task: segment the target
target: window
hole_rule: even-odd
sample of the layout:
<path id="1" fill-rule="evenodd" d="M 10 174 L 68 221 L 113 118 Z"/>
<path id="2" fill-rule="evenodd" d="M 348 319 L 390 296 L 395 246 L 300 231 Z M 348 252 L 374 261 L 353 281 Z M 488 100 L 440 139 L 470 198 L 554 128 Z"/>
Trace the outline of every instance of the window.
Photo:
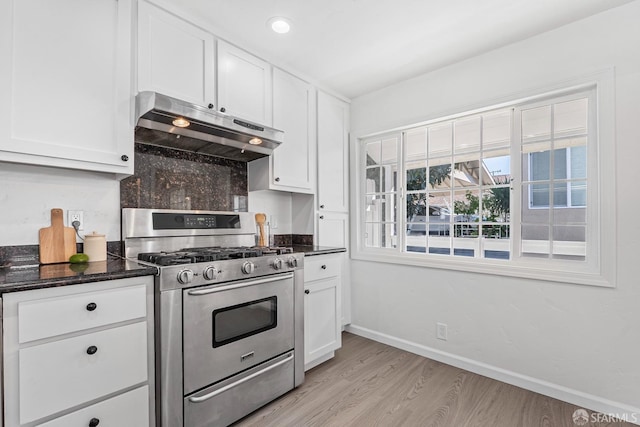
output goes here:
<path id="1" fill-rule="evenodd" d="M 600 234 L 598 200 L 599 168 L 596 125 L 596 90 L 594 86 L 565 93 L 532 99 L 468 114 L 462 114 L 391 132 L 359 139 L 360 179 L 359 252 L 377 259 L 391 258 L 396 262 L 450 267 L 469 266 L 479 271 L 493 272 L 497 265 L 529 277 L 530 272 L 539 270 L 589 274 L 598 271 Z"/>

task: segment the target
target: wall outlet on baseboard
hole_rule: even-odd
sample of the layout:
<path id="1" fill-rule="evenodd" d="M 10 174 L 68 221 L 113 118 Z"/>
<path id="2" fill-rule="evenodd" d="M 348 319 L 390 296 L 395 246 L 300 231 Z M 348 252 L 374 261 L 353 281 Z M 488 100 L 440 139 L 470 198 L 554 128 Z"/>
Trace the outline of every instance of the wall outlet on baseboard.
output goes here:
<path id="1" fill-rule="evenodd" d="M 438 322 L 436 324 L 436 337 L 439 339 L 447 341 L 447 324 L 446 324 Z"/>

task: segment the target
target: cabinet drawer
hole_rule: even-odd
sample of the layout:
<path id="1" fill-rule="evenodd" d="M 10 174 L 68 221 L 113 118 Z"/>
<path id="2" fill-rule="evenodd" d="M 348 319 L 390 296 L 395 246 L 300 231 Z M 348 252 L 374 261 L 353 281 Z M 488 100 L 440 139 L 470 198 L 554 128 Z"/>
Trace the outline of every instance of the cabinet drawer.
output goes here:
<path id="1" fill-rule="evenodd" d="M 19 403 L 20 423 L 24 424 L 137 384 L 147 381 L 147 322 L 139 322 L 133 324 L 25 348 L 19 350 Z"/>
<path id="2" fill-rule="evenodd" d="M 18 303 L 18 326 L 19 344 L 35 340 L 87 329 L 146 316 L 146 289 L 144 285 L 92 292 L 27 301 Z"/>
<path id="3" fill-rule="evenodd" d="M 339 276 L 341 271 L 341 259 L 339 254 L 332 254 L 328 255 L 320 255 L 309 257 L 305 257 L 304 262 L 304 278 L 305 282 L 331 277 Z"/>
<path id="4" fill-rule="evenodd" d="M 149 393 L 148 386 L 144 386 L 69 414 L 37 426 L 40 427 L 87 427 L 92 419 L 98 419 L 99 425 L 123 427 L 140 427 L 149 426 Z"/>

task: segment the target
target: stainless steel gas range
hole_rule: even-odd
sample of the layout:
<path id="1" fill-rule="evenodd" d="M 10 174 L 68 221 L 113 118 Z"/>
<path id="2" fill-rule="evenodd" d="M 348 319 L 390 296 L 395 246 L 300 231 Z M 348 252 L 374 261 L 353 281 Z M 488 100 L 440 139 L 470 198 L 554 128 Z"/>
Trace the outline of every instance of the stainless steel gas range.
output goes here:
<path id="1" fill-rule="evenodd" d="M 182 211 L 147 209 L 122 209 L 122 228 L 125 256 L 158 266 L 156 281 L 156 372 L 157 420 L 161 427 L 226 426 L 301 384 L 304 378 L 303 254 L 294 252 L 289 248 L 260 248 L 254 246 L 256 229 L 254 215 L 245 212 Z"/>

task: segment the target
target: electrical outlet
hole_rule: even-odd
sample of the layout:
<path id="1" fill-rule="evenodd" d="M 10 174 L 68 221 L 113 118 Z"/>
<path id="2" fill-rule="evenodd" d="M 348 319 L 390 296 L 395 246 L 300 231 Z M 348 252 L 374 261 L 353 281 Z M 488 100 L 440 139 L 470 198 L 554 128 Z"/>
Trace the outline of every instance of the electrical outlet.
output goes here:
<path id="1" fill-rule="evenodd" d="M 73 227 L 72 223 L 77 220 L 80 224 L 78 228 L 79 231 L 84 230 L 83 211 L 79 211 L 69 210 L 68 213 L 68 226 Z"/>
<path id="2" fill-rule="evenodd" d="M 278 227 L 278 220 L 276 216 L 275 215 L 271 215 L 271 219 L 270 223 L 271 229 L 277 229 Z"/>
<path id="3" fill-rule="evenodd" d="M 446 324 L 438 322 L 436 324 L 437 329 L 436 330 L 436 334 L 437 338 L 443 340 L 447 341 L 447 324 Z"/>

